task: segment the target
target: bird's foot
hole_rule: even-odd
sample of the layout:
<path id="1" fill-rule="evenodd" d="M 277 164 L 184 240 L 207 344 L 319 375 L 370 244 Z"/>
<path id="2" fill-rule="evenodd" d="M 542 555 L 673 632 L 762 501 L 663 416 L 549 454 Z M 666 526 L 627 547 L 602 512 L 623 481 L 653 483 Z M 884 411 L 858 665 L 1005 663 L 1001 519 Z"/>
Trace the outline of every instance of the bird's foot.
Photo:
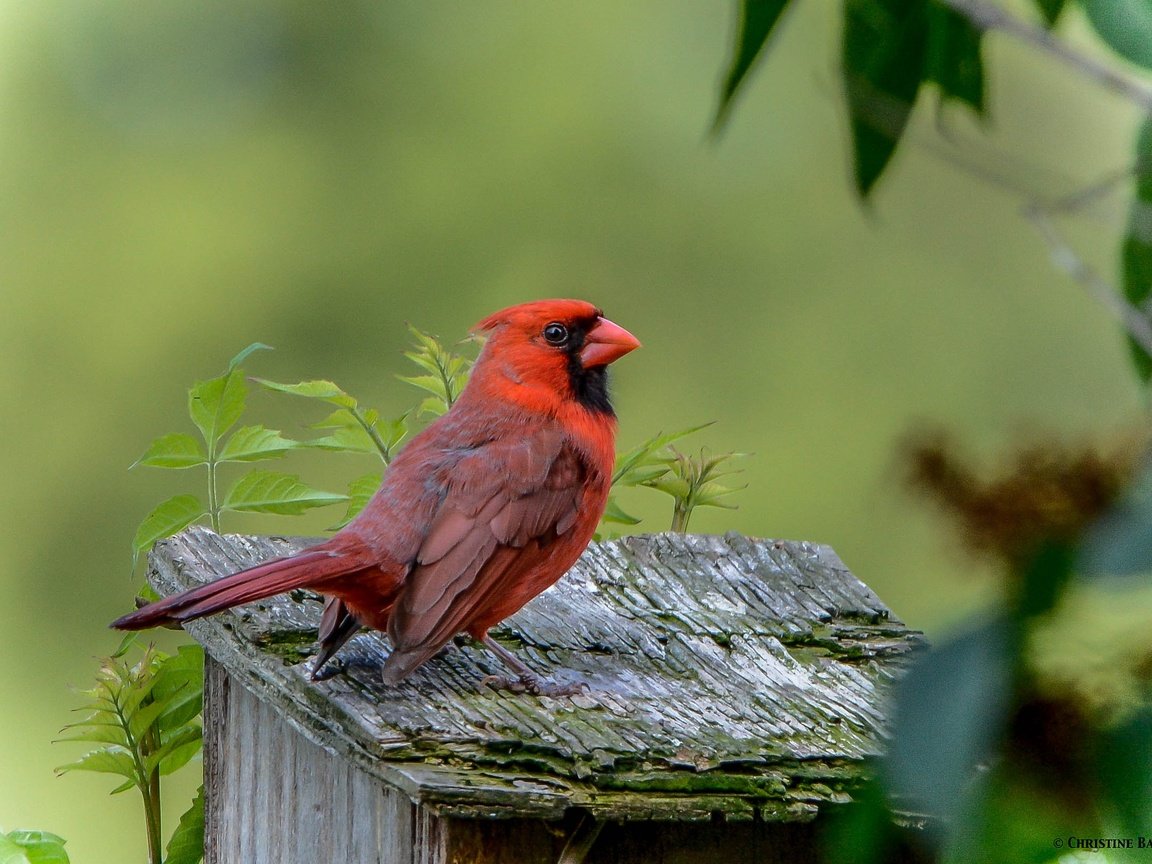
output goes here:
<path id="1" fill-rule="evenodd" d="M 528 672 L 513 676 L 497 675 L 488 675 L 482 681 L 482 685 L 495 690 L 507 690 L 514 693 L 527 693 L 537 696 L 559 697 L 580 695 L 589 691 L 588 683 L 581 681 L 563 683 Z"/>
<path id="2" fill-rule="evenodd" d="M 323 663 L 315 664 L 311 673 L 310 677 L 313 682 L 325 681 L 335 677 L 347 671 L 347 663 L 341 658 L 329 658 Z"/>

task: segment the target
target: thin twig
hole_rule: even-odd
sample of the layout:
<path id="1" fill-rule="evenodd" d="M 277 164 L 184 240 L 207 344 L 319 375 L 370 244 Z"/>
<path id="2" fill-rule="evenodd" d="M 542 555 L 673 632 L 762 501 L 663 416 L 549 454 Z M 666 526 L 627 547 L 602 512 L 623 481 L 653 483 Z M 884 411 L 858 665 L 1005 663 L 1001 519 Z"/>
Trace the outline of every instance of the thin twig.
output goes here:
<path id="1" fill-rule="evenodd" d="M 1113 170 L 1096 182 L 1044 203 L 1043 210 L 1048 213 L 1072 213 L 1079 214 L 1085 212 L 1089 206 L 1114 194 L 1120 186 L 1130 183 L 1138 173 L 1138 166 L 1132 165 L 1121 169 Z"/>
<path id="2" fill-rule="evenodd" d="M 1116 288 L 1103 278 L 1067 243 L 1043 208 L 1034 203 L 1025 207 L 1024 214 L 1035 227 L 1048 246 L 1054 264 L 1065 272 L 1086 290 L 1088 294 L 1112 312 L 1121 323 L 1128 334 L 1148 355 L 1152 357 L 1152 321 L 1137 308 L 1128 302 Z"/>
<path id="3" fill-rule="evenodd" d="M 1152 114 L 1152 90 L 1114 68 L 1056 38 L 1046 29 L 1014 17 L 999 5 L 982 0 L 940 0 L 943 4 L 969 19 L 975 27 L 981 30 L 999 30 L 1052 55 L 1102 86 L 1141 106 L 1147 112 Z"/>

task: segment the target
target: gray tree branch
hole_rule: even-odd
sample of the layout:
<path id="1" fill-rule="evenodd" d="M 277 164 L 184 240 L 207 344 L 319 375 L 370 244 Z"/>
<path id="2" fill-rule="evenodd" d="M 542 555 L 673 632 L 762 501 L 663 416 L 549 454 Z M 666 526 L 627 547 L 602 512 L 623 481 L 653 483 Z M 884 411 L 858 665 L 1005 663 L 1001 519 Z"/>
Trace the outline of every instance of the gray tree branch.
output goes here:
<path id="1" fill-rule="evenodd" d="M 997 4 L 983 0 L 939 0 L 945 5 L 967 18 L 974 26 L 983 31 L 996 30 L 1007 34 L 1055 57 L 1105 88 L 1120 95 L 1152 114 L 1152 89 L 1116 69 L 1054 37 L 1050 31 L 1015 17 Z"/>

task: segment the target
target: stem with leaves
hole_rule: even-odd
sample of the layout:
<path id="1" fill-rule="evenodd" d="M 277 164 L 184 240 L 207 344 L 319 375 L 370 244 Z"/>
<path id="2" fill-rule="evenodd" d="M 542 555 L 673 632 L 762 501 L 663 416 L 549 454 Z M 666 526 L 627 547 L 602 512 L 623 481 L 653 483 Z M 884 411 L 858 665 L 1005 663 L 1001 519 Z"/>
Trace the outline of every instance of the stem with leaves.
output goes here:
<path id="1" fill-rule="evenodd" d="M 199 720 L 203 689 L 203 654 L 199 646 L 182 646 L 175 655 L 166 655 L 150 645 L 143 649 L 140 659 L 133 665 L 122 658 L 135 643 L 135 636 L 129 636 L 115 655 L 104 660 L 98 673 L 96 687 L 83 692 L 89 701 L 80 709 L 88 713 L 82 721 L 65 726 L 63 741 L 97 742 L 100 746 L 56 770 L 60 773 L 83 771 L 113 774 L 125 779 L 112 794 L 135 788 L 140 792 L 144 811 L 149 864 L 194 864 L 202 855 L 202 834 L 196 838 L 197 807 L 203 808 L 200 795 L 174 833 L 165 858 L 161 814 L 161 777 L 181 768 L 201 751 L 202 738 Z"/>
<path id="2" fill-rule="evenodd" d="M 719 500 L 739 490 L 718 484 L 716 479 L 739 472 L 718 470 L 724 463 L 747 454 L 730 453 L 708 458 L 703 450 L 698 458 L 686 456 L 669 445 L 673 442 L 707 427 L 709 423 L 670 433 L 656 435 L 629 451 L 618 456 L 613 476 L 613 490 L 630 487 L 644 487 L 663 492 L 673 498 L 673 513 L 670 531 L 685 533 L 695 507 L 708 506 L 735 509 L 735 505 Z M 635 525 L 641 521 L 624 511 L 612 495 L 603 518 L 604 523 Z"/>
<path id="3" fill-rule="evenodd" d="M 206 517 L 214 531 L 220 532 L 222 514 L 226 511 L 293 515 L 317 507 L 348 501 L 348 496 L 311 488 L 294 475 L 257 470 L 245 474 L 221 497 L 219 478 L 220 466 L 227 463 L 248 463 L 280 458 L 290 451 L 312 446 L 311 442 L 295 441 L 261 425 L 243 426 L 231 432 L 245 410 L 248 389 L 241 363 L 254 351 L 269 347 L 255 342 L 232 359 L 223 375 L 197 383 L 188 391 L 188 413 L 201 435 L 201 442 L 186 433 L 174 433 L 155 439 L 136 465 L 173 469 L 207 468 L 207 508 L 195 495 L 181 494 L 162 502 L 141 522 L 133 542 L 134 559 L 158 540 L 171 535 Z"/>
<path id="4" fill-rule="evenodd" d="M 408 329 L 416 341 L 412 349 L 403 355 L 429 374 L 410 376 L 398 376 L 403 381 L 431 393 L 418 408 L 418 414 L 436 416 L 444 414 L 450 409 L 466 385 L 474 360 L 466 355 L 456 353 L 443 347 L 437 339 L 409 324 Z"/>

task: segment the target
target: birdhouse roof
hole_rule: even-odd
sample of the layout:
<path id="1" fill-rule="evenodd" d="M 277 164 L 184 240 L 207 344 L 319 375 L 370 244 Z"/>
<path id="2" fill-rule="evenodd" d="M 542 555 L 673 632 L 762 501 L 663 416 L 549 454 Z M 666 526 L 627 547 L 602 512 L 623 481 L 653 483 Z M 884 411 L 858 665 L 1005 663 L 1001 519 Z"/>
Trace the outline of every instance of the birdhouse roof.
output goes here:
<path id="1" fill-rule="evenodd" d="M 730 819 L 796 819 L 810 817 L 822 803 L 842 800 L 861 781 L 863 764 L 880 753 L 886 712 L 885 691 L 922 637 L 899 621 L 826 545 L 743 537 L 658 534 L 593 543 L 566 577 L 491 632 L 535 670 L 558 679 L 581 678 L 590 686 L 585 694 L 555 698 L 490 689 L 484 676 L 505 671 L 484 648 L 463 643 L 432 659 L 396 688 L 382 684 L 379 667 L 389 651 L 386 636 L 368 631 L 353 638 L 340 654 L 343 668 L 323 681 L 309 679 L 322 598 L 300 590 L 186 625 L 186 629 L 227 672 L 314 742 L 435 811 L 454 816 L 560 818 L 568 807 L 581 806 L 606 819 L 708 819 L 718 812 Z M 150 581 L 163 596 L 300 549 L 314 540 L 223 535 L 195 527 L 156 546 L 150 559 Z"/>

